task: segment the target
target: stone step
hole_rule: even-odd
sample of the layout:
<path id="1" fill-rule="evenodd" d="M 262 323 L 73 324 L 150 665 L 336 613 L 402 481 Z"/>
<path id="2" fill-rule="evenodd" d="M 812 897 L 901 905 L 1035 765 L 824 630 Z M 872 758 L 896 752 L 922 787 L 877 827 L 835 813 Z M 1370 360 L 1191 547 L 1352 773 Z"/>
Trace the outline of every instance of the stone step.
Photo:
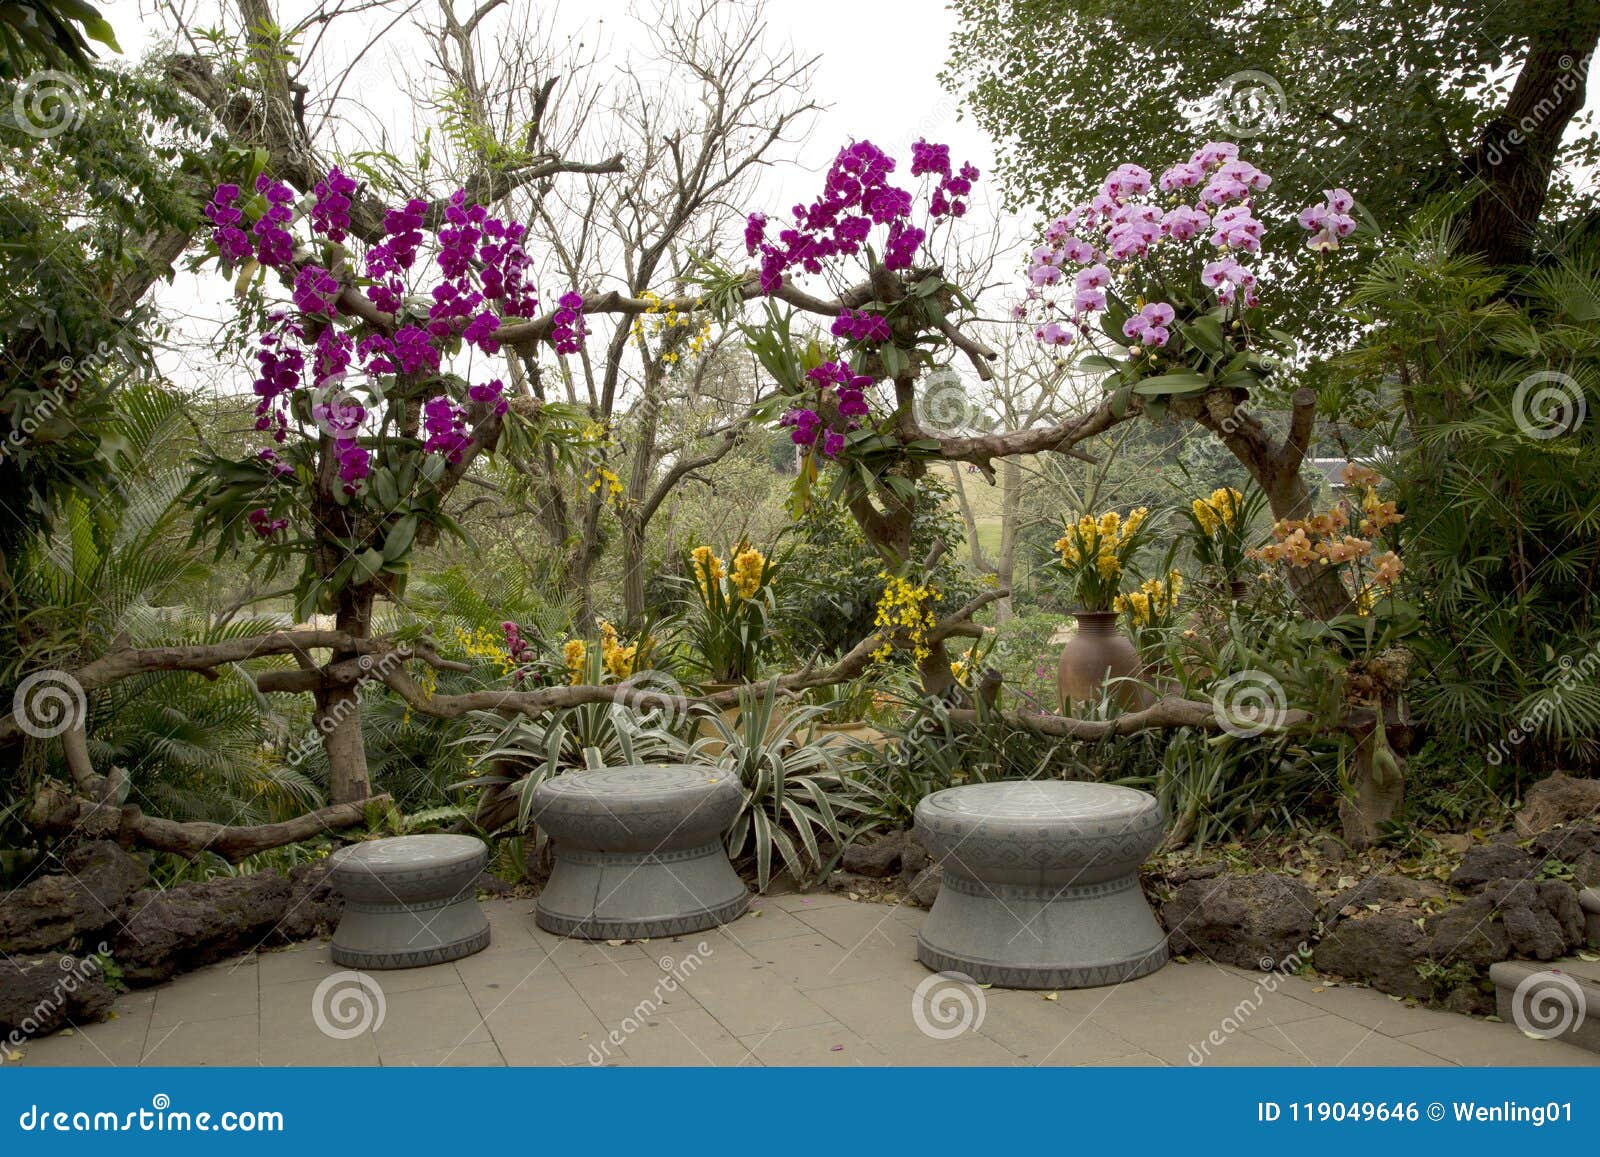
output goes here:
<path id="1" fill-rule="evenodd" d="M 1503 1021 L 1526 1034 L 1562 1041 L 1600 1054 L 1600 963 L 1569 957 L 1545 963 L 1521 960 L 1498 962 L 1490 967 L 1490 976 L 1496 987 L 1497 1013 Z"/>
<path id="2" fill-rule="evenodd" d="M 1587 939 L 1590 946 L 1600 948 L 1600 887 L 1588 887 L 1579 892 L 1579 902 L 1585 916 Z"/>

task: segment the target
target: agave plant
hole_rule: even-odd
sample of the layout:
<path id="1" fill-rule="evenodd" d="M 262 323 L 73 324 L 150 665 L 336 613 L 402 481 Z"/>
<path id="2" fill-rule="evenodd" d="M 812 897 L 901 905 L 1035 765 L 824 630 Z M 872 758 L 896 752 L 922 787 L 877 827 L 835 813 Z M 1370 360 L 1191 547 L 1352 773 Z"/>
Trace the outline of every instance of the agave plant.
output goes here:
<path id="1" fill-rule="evenodd" d="M 848 818 L 863 811 L 863 803 L 849 788 L 845 773 L 856 746 L 835 735 L 811 744 L 801 740 L 830 709 L 824 706 L 782 706 L 775 681 L 740 688 L 741 707 L 734 721 L 717 712 L 704 715 L 706 732 L 690 748 L 691 761 L 712 764 L 738 774 L 746 798 L 726 840 L 729 854 L 736 859 L 753 855 L 760 890 L 767 889 L 777 860 L 799 881 L 824 873 L 857 831 Z"/>

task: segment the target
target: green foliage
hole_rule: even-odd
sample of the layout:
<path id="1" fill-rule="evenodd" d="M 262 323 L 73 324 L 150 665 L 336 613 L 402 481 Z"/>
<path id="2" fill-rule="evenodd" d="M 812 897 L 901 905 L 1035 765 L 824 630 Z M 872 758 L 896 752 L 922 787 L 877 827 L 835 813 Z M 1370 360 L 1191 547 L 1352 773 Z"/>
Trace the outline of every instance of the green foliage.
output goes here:
<path id="1" fill-rule="evenodd" d="M 83 0 L 3 0 L 0 4 L 0 78 L 18 78 L 34 67 L 67 68 L 89 73 L 94 52 L 88 40 L 93 40 L 117 53 L 121 52 L 111 26 L 94 6 Z"/>
<path id="2" fill-rule="evenodd" d="M 825 707 L 781 705 L 775 682 L 741 687 L 739 712 L 732 722 L 722 714 L 707 714 L 704 723 L 709 732 L 691 746 L 693 760 L 717 765 L 738 774 L 746 799 L 726 838 L 730 856 L 754 858 L 759 890 L 767 889 L 775 866 L 786 867 L 795 881 L 803 882 L 824 873 L 855 833 L 850 821 L 863 805 L 846 787 L 845 770 L 852 745 L 832 737 L 805 743 L 801 737 L 828 712 Z"/>
<path id="3" fill-rule="evenodd" d="M 1600 629 L 1594 618 L 1593 579 L 1600 565 L 1600 446 L 1586 400 L 1600 397 L 1600 254 L 1592 237 L 1580 236 L 1569 249 L 1555 251 L 1515 284 L 1455 252 L 1450 225 L 1429 215 L 1375 261 L 1353 301 L 1371 336 L 1337 366 L 1339 398 L 1351 412 L 1390 415 L 1371 430 L 1376 468 L 1396 479 L 1406 520 L 1390 532 L 1408 570 L 1423 618 L 1411 705 L 1441 740 L 1479 753 L 1491 763 L 1544 769 L 1553 760 L 1591 764 L 1600 753 Z"/>

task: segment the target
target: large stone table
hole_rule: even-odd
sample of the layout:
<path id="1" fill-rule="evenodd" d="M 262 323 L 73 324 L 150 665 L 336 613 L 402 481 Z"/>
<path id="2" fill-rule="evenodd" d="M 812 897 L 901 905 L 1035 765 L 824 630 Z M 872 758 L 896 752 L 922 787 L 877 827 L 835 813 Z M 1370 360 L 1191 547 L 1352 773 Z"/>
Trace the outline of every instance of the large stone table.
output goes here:
<path id="1" fill-rule="evenodd" d="M 1163 837 L 1163 818 L 1157 801 L 1147 793 L 1110 784 L 1052 781 L 1010 781 L 955 787 L 926 796 L 915 811 L 915 830 L 927 850 L 945 866 L 942 887 L 918 938 L 918 960 L 934 971 L 965 973 L 979 983 L 1015 988 L 1057 989 L 1115 984 L 1154 972 L 1167 961 L 1166 937 L 1143 894 L 1136 870 Z"/>
<path id="2" fill-rule="evenodd" d="M 544 781 L 535 788 L 530 814 L 552 839 L 555 865 L 534 911 L 537 925 L 552 933 L 589 939 L 641 939 L 682 934 L 724 924 L 743 914 L 749 902 L 748 890 L 732 868 L 721 840 L 743 804 L 743 790 L 736 774 L 716 767 L 668 765 L 621 767 L 571 772 Z"/>

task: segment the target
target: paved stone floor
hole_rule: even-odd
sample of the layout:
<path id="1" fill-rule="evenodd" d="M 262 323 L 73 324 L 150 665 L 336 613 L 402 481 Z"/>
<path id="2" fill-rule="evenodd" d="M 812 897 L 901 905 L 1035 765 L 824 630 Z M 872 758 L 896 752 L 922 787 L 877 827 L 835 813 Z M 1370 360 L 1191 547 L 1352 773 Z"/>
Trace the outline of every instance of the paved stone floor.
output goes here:
<path id="1" fill-rule="evenodd" d="M 745 917 L 722 930 L 675 939 L 614 945 L 562 940 L 534 928 L 528 899 L 488 902 L 494 940 L 486 951 L 452 965 L 371 974 L 381 998 L 340 971 L 321 942 L 248 956 L 119 998 L 116 1018 L 24 1046 L 25 1065 L 886 1065 L 1488 1065 L 1598 1065 L 1600 1057 L 1565 1044 L 1528 1039 L 1512 1026 L 1406 1006 L 1368 989 L 1325 986 L 1204 963 L 1171 964 L 1149 977 L 1118 987 L 1045 993 L 979 989 L 934 978 L 916 962 L 914 939 L 921 910 L 852 901 L 831 893 L 760 898 Z"/>

